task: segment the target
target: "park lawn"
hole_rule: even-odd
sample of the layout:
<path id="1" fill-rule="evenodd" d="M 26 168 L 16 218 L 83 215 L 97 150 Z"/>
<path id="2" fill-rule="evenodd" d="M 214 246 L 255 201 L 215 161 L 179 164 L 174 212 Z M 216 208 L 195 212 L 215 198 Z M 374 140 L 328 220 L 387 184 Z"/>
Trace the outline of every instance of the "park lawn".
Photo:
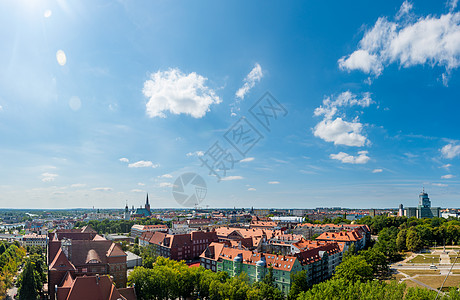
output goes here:
<path id="1" fill-rule="evenodd" d="M 460 270 L 454 269 L 453 269 L 451 273 L 452 275 L 452 273 L 455 274 L 460 274 Z"/>
<path id="2" fill-rule="evenodd" d="M 435 264 L 440 262 L 440 256 L 438 255 L 417 255 L 416 257 L 409 261 L 407 262 L 411 263 L 430 264 Z"/>
<path id="3" fill-rule="evenodd" d="M 427 288 L 409 279 L 408 279 L 403 281 L 406 285 L 408 287 L 414 287 Z"/>
<path id="4" fill-rule="evenodd" d="M 391 278 L 386 280 L 383 280 L 388 283 L 393 280 L 396 280 L 398 282 L 403 278 L 405 278 L 405 276 L 399 273 L 397 274 L 392 274 Z"/>
<path id="5" fill-rule="evenodd" d="M 419 275 L 439 275 L 440 273 L 440 271 L 436 270 L 422 270 L 404 269 L 400 269 L 399 271 L 412 277 L 412 276 Z"/>
<path id="6" fill-rule="evenodd" d="M 423 275 L 416 278 L 416 280 L 417 280 L 432 287 L 436 289 L 439 289 L 445 278 L 445 275 L 434 276 L 428 275 Z M 460 283 L 460 276 L 458 275 L 450 275 L 447 279 L 444 285 L 444 287 L 457 287 Z"/>

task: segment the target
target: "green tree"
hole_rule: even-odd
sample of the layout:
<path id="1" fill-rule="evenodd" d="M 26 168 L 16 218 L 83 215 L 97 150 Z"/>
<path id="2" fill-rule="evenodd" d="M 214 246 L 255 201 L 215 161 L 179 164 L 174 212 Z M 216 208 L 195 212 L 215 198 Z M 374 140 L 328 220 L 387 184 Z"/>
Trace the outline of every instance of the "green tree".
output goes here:
<path id="1" fill-rule="evenodd" d="M 289 293 L 289 299 L 297 299 L 298 295 L 302 292 L 306 291 L 311 287 L 311 283 L 308 279 L 308 274 L 307 270 L 304 270 L 291 274 L 291 287 Z"/>
<path id="2" fill-rule="evenodd" d="M 36 278 L 34 270 L 34 265 L 31 261 L 27 262 L 23 272 L 22 271 L 21 277 L 20 286 L 18 291 L 20 300 L 30 300 L 37 299 L 38 295 Z"/>
<path id="3" fill-rule="evenodd" d="M 396 242 L 396 246 L 398 250 L 399 251 L 403 251 L 407 249 L 406 245 L 407 231 L 406 229 L 401 229 L 403 230 L 400 230 L 397 236 Z"/>
<path id="4" fill-rule="evenodd" d="M 371 248 L 371 249 L 359 252 L 364 257 L 366 261 L 371 267 L 374 275 L 380 278 L 385 278 L 389 275 L 390 271 L 387 258 L 385 254 L 381 252 L 376 248 Z"/>
<path id="5" fill-rule="evenodd" d="M 419 250 L 422 248 L 423 244 L 419 234 L 418 233 L 414 228 L 410 228 L 407 233 L 406 240 L 406 245 L 407 249 L 414 252 Z"/>
<path id="6" fill-rule="evenodd" d="M 373 270 L 371 266 L 367 262 L 364 257 L 360 255 L 350 256 L 345 259 L 340 265 L 336 267 L 335 273 L 333 277 L 335 279 L 340 278 L 348 282 L 353 282 L 360 281 L 364 282 L 373 279 Z"/>

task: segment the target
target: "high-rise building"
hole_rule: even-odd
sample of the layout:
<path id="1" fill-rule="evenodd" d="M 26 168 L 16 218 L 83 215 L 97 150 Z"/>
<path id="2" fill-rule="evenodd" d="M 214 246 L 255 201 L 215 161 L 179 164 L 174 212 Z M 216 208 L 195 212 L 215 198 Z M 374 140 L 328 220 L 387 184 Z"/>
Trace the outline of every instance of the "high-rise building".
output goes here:
<path id="1" fill-rule="evenodd" d="M 431 203 L 430 199 L 424 189 L 423 189 L 421 193 L 419 195 L 419 205 L 416 207 L 408 207 L 404 209 L 404 216 L 408 217 L 408 218 L 412 217 L 421 218 L 427 218 L 440 217 L 440 207 L 431 207 Z M 400 206 L 400 211 L 402 207 L 402 203 Z"/>

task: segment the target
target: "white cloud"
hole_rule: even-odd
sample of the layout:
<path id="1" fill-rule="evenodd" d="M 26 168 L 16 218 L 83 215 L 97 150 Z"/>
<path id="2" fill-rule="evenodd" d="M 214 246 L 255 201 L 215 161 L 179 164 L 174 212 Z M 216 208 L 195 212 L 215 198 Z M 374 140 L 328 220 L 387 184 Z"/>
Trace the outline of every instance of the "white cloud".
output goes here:
<path id="1" fill-rule="evenodd" d="M 456 9 L 458 2 L 458 0 L 448 0 L 447 3 L 446 3 L 449 8 L 450 12 L 451 12 Z"/>
<path id="2" fill-rule="evenodd" d="M 159 187 L 174 187 L 174 184 L 167 182 L 161 182 L 163 183 L 159 183 Z"/>
<path id="3" fill-rule="evenodd" d="M 441 176 L 441 179 L 451 179 L 455 177 L 455 176 L 451 174 L 449 174 Z"/>
<path id="4" fill-rule="evenodd" d="M 255 84 L 259 82 L 263 76 L 263 74 L 261 66 L 257 63 L 256 63 L 254 67 L 249 74 L 245 77 L 243 86 L 235 93 L 235 96 L 240 99 L 243 100 L 245 96 L 255 85 Z"/>
<path id="5" fill-rule="evenodd" d="M 426 65 L 444 67 L 448 75 L 451 69 L 457 68 L 460 64 L 460 13 L 451 12 L 437 17 L 432 15 L 416 18 L 408 17 L 413 4 L 406 1 L 402 5 L 394 21 L 390 21 L 385 17 L 380 17 L 371 29 L 366 32 L 359 44 L 358 49 L 351 54 L 338 59 L 339 68 L 350 71 L 359 70 L 368 74 L 373 74 L 376 78 L 381 74 L 385 66 L 396 63 L 405 68 L 417 65 Z M 456 7 L 457 1 L 452 1 L 450 7 Z M 445 86 L 448 82 L 446 74 L 443 78 Z"/>
<path id="6" fill-rule="evenodd" d="M 448 144 L 443 147 L 442 146 L 441 152 L 445 158 L 451 159 L 459 155 L 460 155 L 460 145 L 456 145 L 452 143 Z"/>
<path id="7" fill-rule="evenodd" d="M 190 152 L 185 155 L 188 157 L 195 156 L 200 157 L 204 155 L 204 152 L 202 151 L 196 151 L 194 152 Z"/>
<path id="8" fill-rule="evenodd" d="M 146 191 L 145 190 L 137 189 L 132 189 L 131 192 L 138 193 L 145 193 Z"/>
<path id="9" fill-rule="evenodd" d="M 443 187 L 447 187 L 448 185 L 449 184 L 436 183 L 432 183 L 433 186 Z"/>
<path id="10" fill-rule="evenodd" d="M 138 186 L 145 186 L 145 183 L 140 182 L 139 181 Z"/>
<path id="11" fill-rule="evenodd" d="M 95 188 L 92 188 L 93 191 L 99 191 L 103 192 L 112 191 L 112 188 L 108 187 L 99 187 Z"/>
<path id="12" fill-rule="evenodd" d="M 241 176 L 226 176 L 228 177 L 224 177 L 220 180 L 225 181 L 240 180 L 244 178 Z"/>
<path id="13" fill-rule="evenodd" d="M 353 156 L 343 152 L 341 152 L 337 154 L 331 154 L 329 158 L 339 160 L 343 163 L 358 164 L 363 164 L 367 163 L 370 159 L 371 158 L 367 156 L 368 151 L 359 151 L 357 156 Z"/>
<path id="14" fill-rule="evenodd" d="M 52 182 L 60 175 L 46 172 L 41 174 L 41 180 L 44 182 Z"/>
<path id="15" fill-rule="evenodd" d="M 78 183 L 74 184 L 70 184 L 72 185 L 69 187 L 74 188 L 79 188 L 86 187 L 86 184 Z"/>
<path id="16" fill-rule="evenodd" d="M 349 57 L 345 59 L 344 57 L 340 58 L 338 62 L 339 66 L 342 70 L 361 70 L 366 73 L 370 73 L 374 74 L 379 77 L 383 69 L 382 63 L 379 60 L 378 56 L 374 54 L 370 54 L 369 52 L 365 50 L 360 49 L 353 52 Z"/>
<path id="17" fill-rule="evenodd" d="M 245 158 L 239 161 L 240 162 L 249 162 L 254 161 L 255 158 L 253 157 L 249 157 Z"/>
<path id="18" fill-rule="evenodd" d="M 173 114 L 188 114 L 195 118 L 201 118 L 209 111 L 212 104 L 218 104 L 223 101 L 216 95 L 214 90 L 204 85 L 208 79 L 194 72 L 186 74 L 177 69 L 170 69 L 167 71 L 160 71 L 151 74 L 150 79 L 144 82 L 143 95 L 149 99 L 146 105 L 146 111 L 148 116 L 152 118 L 157 117 L 165 118 L 166 116 L 164 112 L 168 111 Z"/>
<path id="19" fill-rule="evenodd" d="M 314 135 L 328 142 L 334 142 L 335 145 L 340 145 L 355 146 L 359 147 L 364 146 L 367 140 L 365 136 L 361 134 L 362 130 L 362 124 L 358 122 L 351 122 L 343 121 L 342 118 L 336 118 L 334 121 L 325 119 L 316 125 L 314 129 Z"/>
<path id="20" fill-rule="evenodd" d="M 408 15 L 411 10 L 413 6 L 413 4 L 407 1 L 407 0 L 405 1 L 404 1 L 399 10 L 396 16 L 397 21 L 406 15 Z"/>
<path id="21" fill-rule="evenodd" d="M 374 173 L 379 173 L 383 172 L 383 169 L 375 169 L 371 172 Z"/>
<path id="22" fill-rule="evenodd" d="M 119 161 L 127 163 L 129 163 L 129 159 L 125 158 L 120 158 Z"/>
<path id="23" fill-rule="evenodd" d="M 440 167 L 447 169 L 448 169 L 453 165 L 449 164 L 446 164 Z"/>
<path id="24" fill-rule="evenodd" d="M 160 178 L 172 178 L 174 177 L 170 174 L 164 174 L 160 176 L 158 177 Z"/>
<path id="25" fill-rule="evenodd" d="M 155 168 L 159 167 L 159 164 L 154 164 L 150 161 L 144 161 L 142 160 L 137 162 L 129 164 L 128 166 L 129 168 L 133 168 L 150 167 Z"/>
<path id="26" fill-rule="evenodd" d="M 336 99 L 332 99 L 328 97 L 325 98 L 321 106 L 315 109 L 314 114 L 316 116 L 324 116 L 324 119 L 316 125 L 313 131 L 315 136 L 320 138 L 328 142 L 332 142 L 336 145 L 343 145 L 360 147 L 368 143 L 368 139 L 362 134 L 363 124 L 362 125 L 356 117 L 352 122 L 345 121 L 340 117 L 333 118 L 338 112 L 340 108 L 344 108 L 353 106 L 368 107 L 373 103 L 369 93 L 364 93 L 362 98 L 360 99 L 354 94 L 349 91 L 347 91 L 338 95 Z"/>
<path id="27" fill-rule="evenodd" d="M 254 188 L 248 188 L 248 191 L 256 191 L 256 189 Z"/>
<path id="28" fill-rule="evenodd" d="M 3 108 L 0 104 L 0 111 L 3 111 Z"/>
<path id="29" fill-rule="evenodd" d="M 277 181 L 269 181 L 268 184 L 273 184 L 271 185 L 275 184 L 279 184 L 281 182 Z"/>

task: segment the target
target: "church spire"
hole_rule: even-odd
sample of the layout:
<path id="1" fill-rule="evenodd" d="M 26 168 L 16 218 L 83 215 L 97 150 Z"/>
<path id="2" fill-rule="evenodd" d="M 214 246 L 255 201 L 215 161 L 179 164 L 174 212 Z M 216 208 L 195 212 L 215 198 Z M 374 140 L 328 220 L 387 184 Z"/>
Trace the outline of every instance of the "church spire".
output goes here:
<path id="1" fill-rule="evenodd" d="M 149 211 L 150 213 L 150 206 L 149 201 L 148 194 L 147 192 L 146 200 L 145 209 Z"/>

